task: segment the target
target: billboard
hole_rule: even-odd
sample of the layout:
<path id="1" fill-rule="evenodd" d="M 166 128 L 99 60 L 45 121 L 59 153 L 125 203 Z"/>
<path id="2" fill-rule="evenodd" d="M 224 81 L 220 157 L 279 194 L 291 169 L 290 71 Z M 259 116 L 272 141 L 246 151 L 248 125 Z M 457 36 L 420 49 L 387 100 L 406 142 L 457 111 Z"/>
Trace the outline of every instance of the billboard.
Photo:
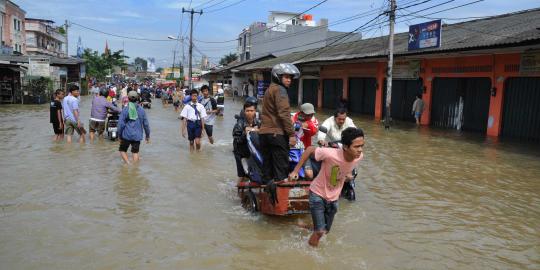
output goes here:
<path id="1" fill-rule="evenodd" d="M 441 31 L 442 29 L 441 20 L 436 20 L 428 22 L 409 26 L 408 51 L 418 50 L 422 49 L 433 48 L 439 48 L 441 45 Z"/>
<path id="2" fill-rule="evenodd" d="M 29 57 L 29 66 L 28 73 L 31 77 L 32 76 L 50 77 L 50 62 L 48 57 Z"/>

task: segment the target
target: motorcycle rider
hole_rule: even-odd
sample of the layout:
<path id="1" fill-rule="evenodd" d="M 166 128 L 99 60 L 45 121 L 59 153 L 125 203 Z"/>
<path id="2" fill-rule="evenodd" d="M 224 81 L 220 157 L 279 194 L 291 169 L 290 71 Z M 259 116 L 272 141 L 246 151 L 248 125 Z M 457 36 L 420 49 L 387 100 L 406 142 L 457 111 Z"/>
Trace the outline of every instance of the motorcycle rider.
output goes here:
<path id="1" fill-rule="evenodd" d="M 289 170 L 289 147 L 296 145 L 296 138 L 291 118 L 291 114 L 288 91 L 293 79 L 297 79 L 301 74 L 295 65 L 288 63 L 282 63 L 274 66 L 271 73 L 272 78 L 272 82 L 264 94 L 261 117 L 261 126 L 259 131 L 260 137 L 261 151 L 265 166 L 263 166 L 263 179 L 268 185 L 271 196 L 271 201 L 275 202 L 276 197 L 272 195 L 275 187 L 274 181 L 281 181 L 287 179 Z"/>
<path id="2" fill-rule="evenodd" d="M 94 97 L 92 101 L 91 114 L 89 122 L 89 127 L 90 141 L 94 141 L 95 133 L 97 132 L 99 137 L 102 137 L 105 127 L 105 123 L 107 115 L 108 109 L 114 112 L 120 113 L 122 111 L 106 99 L 108 98 L 109 92 L 107 89 L 103 89 L 99 91 L 99 96 Z"/>
<path id="3" fill-rule="evenodd" d="M 347 116 L 347 109 L 340 106 L 335 112 L 333 116 L 327 119 L 323 122 L 321 126 L 327 129 L 327 133 L 319 132 L 318 137 L 318 145 L 327 145 L 328 141 L 329 142 L 341 141 L 341 135 L 342 131 L 349 127 L 356 127 L 352 119 Z"/>

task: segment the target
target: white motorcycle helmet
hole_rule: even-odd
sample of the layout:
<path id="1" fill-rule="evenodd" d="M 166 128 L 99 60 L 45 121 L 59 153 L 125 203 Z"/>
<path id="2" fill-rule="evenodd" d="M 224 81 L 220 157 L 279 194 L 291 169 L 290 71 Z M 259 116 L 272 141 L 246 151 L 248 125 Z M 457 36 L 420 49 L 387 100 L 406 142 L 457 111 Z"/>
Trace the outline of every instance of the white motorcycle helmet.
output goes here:
<path id="1" fill-rule="evenodd" d="M 272 69 L 271 74 L 274 81 L 279 83 L 281 80 L 281 76 L 285 74 L 287 74 L 292 75 L 294 79 L 298 79 L 300 76 L 300 72 L 297 67 L 293 64 L 289 63 L 279 63 L 281 64 L 276 64 Z"/>

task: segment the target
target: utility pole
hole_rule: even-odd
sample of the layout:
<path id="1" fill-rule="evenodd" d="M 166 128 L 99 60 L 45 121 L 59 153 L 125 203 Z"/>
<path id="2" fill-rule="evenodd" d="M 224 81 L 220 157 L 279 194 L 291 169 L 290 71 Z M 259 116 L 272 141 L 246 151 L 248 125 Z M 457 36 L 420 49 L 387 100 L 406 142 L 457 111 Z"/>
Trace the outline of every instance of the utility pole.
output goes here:
<path id="1" fill-rule="evenodd" d="M 176 50 L 174 50 L 173 52 L 173 56 L 172 71 L 172 76 L 173 80 L 175 79 L 175 75 L 174 77 L 175 71 L 175 64 Z"/>
<path id="2" fill-rule="evenodd" d="M 69 58 L 68 49 L 68 22 L 69 21 L 65 20 L 65 32 L 66 40 L 65 47 L 66 57 Z"/>
<path id="3" fill-rule="evenodd" d="M 201 15 L 203 14 L 203 10 L 195 12 L 194 9 L 188 10 L 184 10 L 186 9 L 182 8 L 182 12 L 185 13 L 185 12 L 190 13 L 190 32 L 189 51 L 189 63 L 188 80 L 188 84 L 190 89 L 192 89 L 192 59 L 193 41 L 193 16 L 196 12 L 197 13 Z"/>
<path id="4" fill-rule="evenodd" d="M 390 8 L 389 15 L 390 19 L 389 38 L 389 42 L 388 46 L 389 50 L 388 60 L 387 75 L 386 103 L 386 113 L 384 123 L 385 121 L 385 129 L 390 129 L 391 109 L 392 85 L 392 76 L 394 43 L 394 30 L 395 16 L 396 4 L 395 0 L 390 0 Z"/>

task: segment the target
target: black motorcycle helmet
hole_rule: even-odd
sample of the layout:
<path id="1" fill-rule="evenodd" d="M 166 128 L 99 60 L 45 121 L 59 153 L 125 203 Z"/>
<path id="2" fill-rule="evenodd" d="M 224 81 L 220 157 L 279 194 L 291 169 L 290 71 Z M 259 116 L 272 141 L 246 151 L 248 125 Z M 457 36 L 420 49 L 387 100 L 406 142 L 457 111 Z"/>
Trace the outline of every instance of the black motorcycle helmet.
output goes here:
<path id="1" fill-rule="evenodd" d="M 100 90 L 99 95 L 104 97 L 108 97 L 109 93 L 109 91 L 105 88 L 104 88 Z"/>
<path id="2" fill-rule="evenodd" d="M 256 108 L 258 104 L 258 99 L 255 97 L 253 97 L 251 96 L 246 98 L 244 104 L 244 108 L 248 107 L 249 106 L 253 106 L 253 104 Z"/>

